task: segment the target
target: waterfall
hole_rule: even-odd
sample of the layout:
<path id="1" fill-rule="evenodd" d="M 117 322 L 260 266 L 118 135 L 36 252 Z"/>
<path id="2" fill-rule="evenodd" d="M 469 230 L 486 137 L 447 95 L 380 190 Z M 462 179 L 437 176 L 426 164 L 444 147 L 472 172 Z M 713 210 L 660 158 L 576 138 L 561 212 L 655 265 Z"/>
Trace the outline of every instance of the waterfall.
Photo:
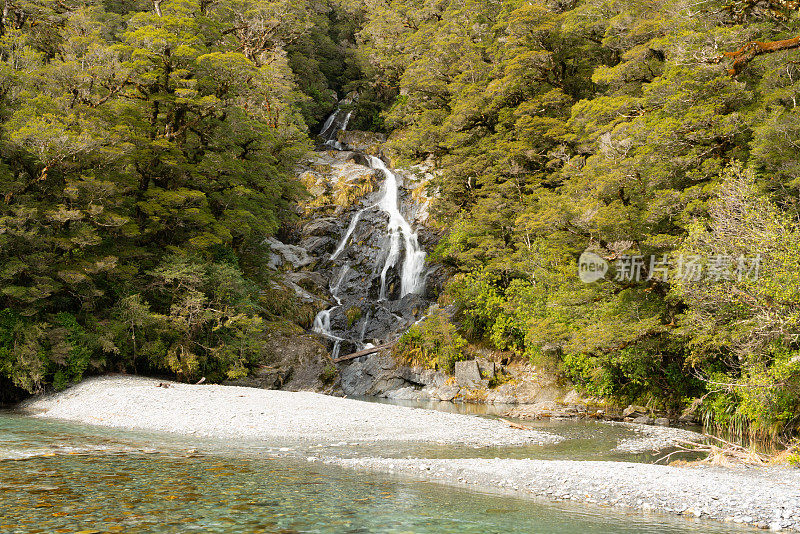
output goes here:
<path id="1" fill-rule="evenodd" d="M 345 235 L 330 258 L 331 262 L 339 256 L 346 246 L 350 238 L 354 231 L 361 216 L 367 208 L 365 208 L 356 213 L 356 214 L 351 221 L 345 234 Z"/>
<path id="2" fill-rule="evenodd" d="M 332 330 L 331 325 L 331 312 L 335 310 L 339 306 L 322 311 L 315 317 L 312 329 L 315 332 L 333 341 L 334 342 L 333 349 L 330 356 L 334 359 L 338 357 L 339 351 L 341 344 L 344 339 L 335 335 Z"/>
<path id="3" fill-rule="evenodd" d="M 371 168 L 378 170 L 384 175 L 384 195 L 378 205 L 379 208 L 389 215 L 389 223 L 390 245 L 388 255 L 381 274 L 381 299 L 385 298 L 385 289 L 386 275 L 391 267 L 395 266 L 400 254 L 400 240 L 403 239 L 405 256 L 403 262 L 401 280 L 401 297 L 420 291 L 422 286 L 422 277 L 426 255 L 425 251 L 420 247 L 417 234 L 413 232 L 410 225 L 400 212 L 398 202 L 398 183 L 396 174 L 387 168 L 385 164 L 381 159 L 374 156 L 367 156 Z"/>
<path id="4" fill-rule="evenodd" d="M 338 107 L 327 119 L 322 128 L 319 135 L 326 140 L 332 139 L 331 134 L 331 127 L 342 110 Z"/>
<path id="5" fill-rule="evenodd" d="M 381 184 L 380 190 L 375 192 L 370 203 L 355 211 L 324 268 L 331 283 L 329 289 L 336 305 L 318 313 L 313 322 L 313 330 L 333 342 L 332 357 L 337 358 L 341 351 L 363 349 L 385 339 L 413 321 L 419 307 L 425 285 L 424 275 L 426 254 L 419 243 L 417 234 L 403 214 L 400 190 L 402 179 L 379 158 L 361 153 L 365 160 L 363 164 L 374 171 Z M 320 134 L 326 146 L 342 152 L 345 148 L 338 140 L 339 133 L 347 128 L 352 112 L 344 112 L 342 107 L 353 102 L 347 100 L 326 119 Z M 400 289 L 397 293 L 389 290 L 390 282 L 399 278 Z M 355 325 L 351 323 L 357 311 L 362 315 Z M 392 296 L 398 294 L 401 300 L 389 302 Z"/>
<path id="6" fill-rule="evenodd" d="M 346 130 L 352 115 L 352 111 L 348 111 L 341 119 L 342 112 L 342 108 L 340 104 L 336 109 L 327 119 L 320 131 L 319 136 L 325 141 L 325 145 L 336 150 L 341 150 L 345 147 L 338 140 L 338 133 Z M 342 101 L 342 105 L 353 103 L 354 98 L 349 98 Z"/>
<path id="7" fill-rule="evenodd" d="M 313 331 L 333 341 L 334 344 L 331 356 L 334 360 L 338 356 L 341 344 L 344 340 L 344 338 L 334 335 L 331 325 L 331 313 L 341 306 L 342 302 L 339 293 L 341 285 L 350 267 L 348 263 L 345 263 L 342 268 L 335 284 L 330 287 L 331 294 L 337 302 L 337 306 L 322 311 L 317 314 L 314 320 L 312 328 Z"/>

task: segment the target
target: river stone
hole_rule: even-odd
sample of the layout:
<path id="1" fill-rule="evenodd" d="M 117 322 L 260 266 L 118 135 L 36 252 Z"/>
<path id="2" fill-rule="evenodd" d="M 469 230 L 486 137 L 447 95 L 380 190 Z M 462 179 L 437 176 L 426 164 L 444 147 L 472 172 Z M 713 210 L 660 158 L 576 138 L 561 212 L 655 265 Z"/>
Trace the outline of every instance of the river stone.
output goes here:
<path id="1" fill-rule="evenodd" d="M 656 418 L 654 422 L 655 425 L 669 427 L 671 422 L 669 418 L 662 417 L 660 418 Z"/>
<path id="2" fill-rule="evenodd" d="M 634 418 L 632 422 L 638 424 L 642 424 L 649 425 L 653 423 L 653 419 L 647 416 L 640 416 L 635 418 Z"/>
<path id="3" fill-rule="evenodd" d="M 480 369 L 476 360 L 470 360 L 466 361 L 455 362 L 455 378 L 459 385 L 463 387 L 472 387 L 477 384 L 480 383 L 481 379 Z"/>

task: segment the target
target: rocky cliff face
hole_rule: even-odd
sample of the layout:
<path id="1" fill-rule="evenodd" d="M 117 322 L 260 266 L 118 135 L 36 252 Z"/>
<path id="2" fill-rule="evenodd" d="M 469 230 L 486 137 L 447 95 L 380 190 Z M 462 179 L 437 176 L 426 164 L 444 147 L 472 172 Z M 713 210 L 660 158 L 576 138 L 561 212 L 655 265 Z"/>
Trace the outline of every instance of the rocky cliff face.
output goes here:
<path id="1" fill-rule="evenodd" d="M 275 272 L 276 288 L 289 292 L 304 307 L 298 322 L 305 325 L 327 349 L 330 365 L 336 357 L 393 341 L 424 315 L 432 300 L 437 296 L 441 277 L 430 272 L 425 262 L 426 246 L 435 243 L 435 236 L 424 229 L 428 203 L 425 186 L 431 175 L 424 172 L 398 172 L 391 169 L 381 157 L 383 137 L 371 133 L 342 131 L 349 118 L 340 111 L 326 123 L 320 148 L 299 166 L 298 174 L 311 196 L 299 206 L 302 224 L 280 240 L 271 238 L 267 242 L 271 255 L 270 266 Z M 358 367 L 358 361 L 355 366 L 341 365 L 342 378 L 338 383 L 346 395 L 370 389 L 349 369 Z M 273 370 L 264 370 L 261 387 L 282 387 L 282 381 Z M 284 343 L 297 342 L 295 337 L 284 337 Z M 291 362 L 285 360 L 284 365 L 296 368 Z M 388 366 L 385 355 L 378 358 Z M 329 375 L 329 367 L 322 368 Z"/>

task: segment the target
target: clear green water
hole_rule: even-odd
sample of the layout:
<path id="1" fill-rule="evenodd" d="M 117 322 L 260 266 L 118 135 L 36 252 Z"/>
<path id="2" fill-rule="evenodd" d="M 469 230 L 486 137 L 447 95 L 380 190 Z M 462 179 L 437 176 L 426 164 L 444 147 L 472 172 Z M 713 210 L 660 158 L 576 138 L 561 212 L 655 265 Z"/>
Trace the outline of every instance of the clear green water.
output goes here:
<path id="1" fill-rule="evenodd" d="M 576 460 L 595 460 L 652 463 L 677 449 L 670 448 L 662 450 L 633 453 L 615 450 L 623 441 L 641 438 L 643 434 L 626 425 L 590 420 L 577 421 L 573 420 L 556 421 L 542 420 L 533 421 L 515 420 L 518 424 L 561 436 L 565 439 L 557 443 L 543 446 L 535 446 L 473 449 L 456 446 L 435 446 L 424 444 L 381 444 L 380 456 L 405 457 L 456 458 L 518 458 Z M 492 418 L 502 417 L 511 420 L 505 414 L 516 406 L 430 401 L 415 401 L 366 397 L 359 397 L 363 401 L 450 412 Z M 376 455 L 375 446 L 363 445 L 349 448 L 362 454 Z M 700 454 L 682 453 L 672 459 L 692 460 L 702 458 Z M 702 431 L 697 426 L 689 430 Z"/>
<path id="2" fill-rule="evenodd" d="M 707 521 L 696 522 L 659 515 L 626 515 L 600 507 L 559 505 L 475 492 L 385 476 L 371 475 L 308 462 L 304 458 L 263 443 L 238 444 L 154 434 L 125 432 L 0 413 L 0 533 L 141 532 L 289 533 L 298 532 L 341 533 L 391 532 L 446 533 L 680 533 L 753 532 Z"/>

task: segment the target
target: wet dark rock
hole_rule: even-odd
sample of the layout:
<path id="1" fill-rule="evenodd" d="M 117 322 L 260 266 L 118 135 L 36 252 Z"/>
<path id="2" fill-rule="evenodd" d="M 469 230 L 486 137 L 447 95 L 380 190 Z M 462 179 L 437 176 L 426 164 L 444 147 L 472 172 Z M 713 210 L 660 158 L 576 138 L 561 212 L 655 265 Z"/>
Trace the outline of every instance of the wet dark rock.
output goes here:
<path id="1" fill-rule="evenodd" d="M 427 300 L 436 300 L 443 290 L 443 287 L 450 275 L 446 268 L 442 265 L 436 265 L 429 269 L 426 274 L 424 295 Z"/>
<path id="2" fill-rule="evenodd" d="M 338 380 L 338 372 L 331 362 L 327 349 L 318 337 L 289 327 L 274 326 L 269 329 L 261 365 L 250 376 L 234 380 L 227 380 L 224 384 L 269 389 L 281 389 L 293 391 L 309 390 L 330 391 Z"/>
<path id="3" fill-rule="evenodd" d="M 305 236 L 318 236 L 329 237 L 337 234 L 341 223 L 339 219 L 335 217 L 327 217 L 323 218 L 318 218 L 310 221 L 303 226 L 302 233 Z"/>
<path id="4" fill-rule="evenodd" d="M 300 241 L 299 246 L 307 250 L 312 256 L 321 256 L 333 252 L 336 243 L 330 237 L 315 236 L 311 236 Z"/>

